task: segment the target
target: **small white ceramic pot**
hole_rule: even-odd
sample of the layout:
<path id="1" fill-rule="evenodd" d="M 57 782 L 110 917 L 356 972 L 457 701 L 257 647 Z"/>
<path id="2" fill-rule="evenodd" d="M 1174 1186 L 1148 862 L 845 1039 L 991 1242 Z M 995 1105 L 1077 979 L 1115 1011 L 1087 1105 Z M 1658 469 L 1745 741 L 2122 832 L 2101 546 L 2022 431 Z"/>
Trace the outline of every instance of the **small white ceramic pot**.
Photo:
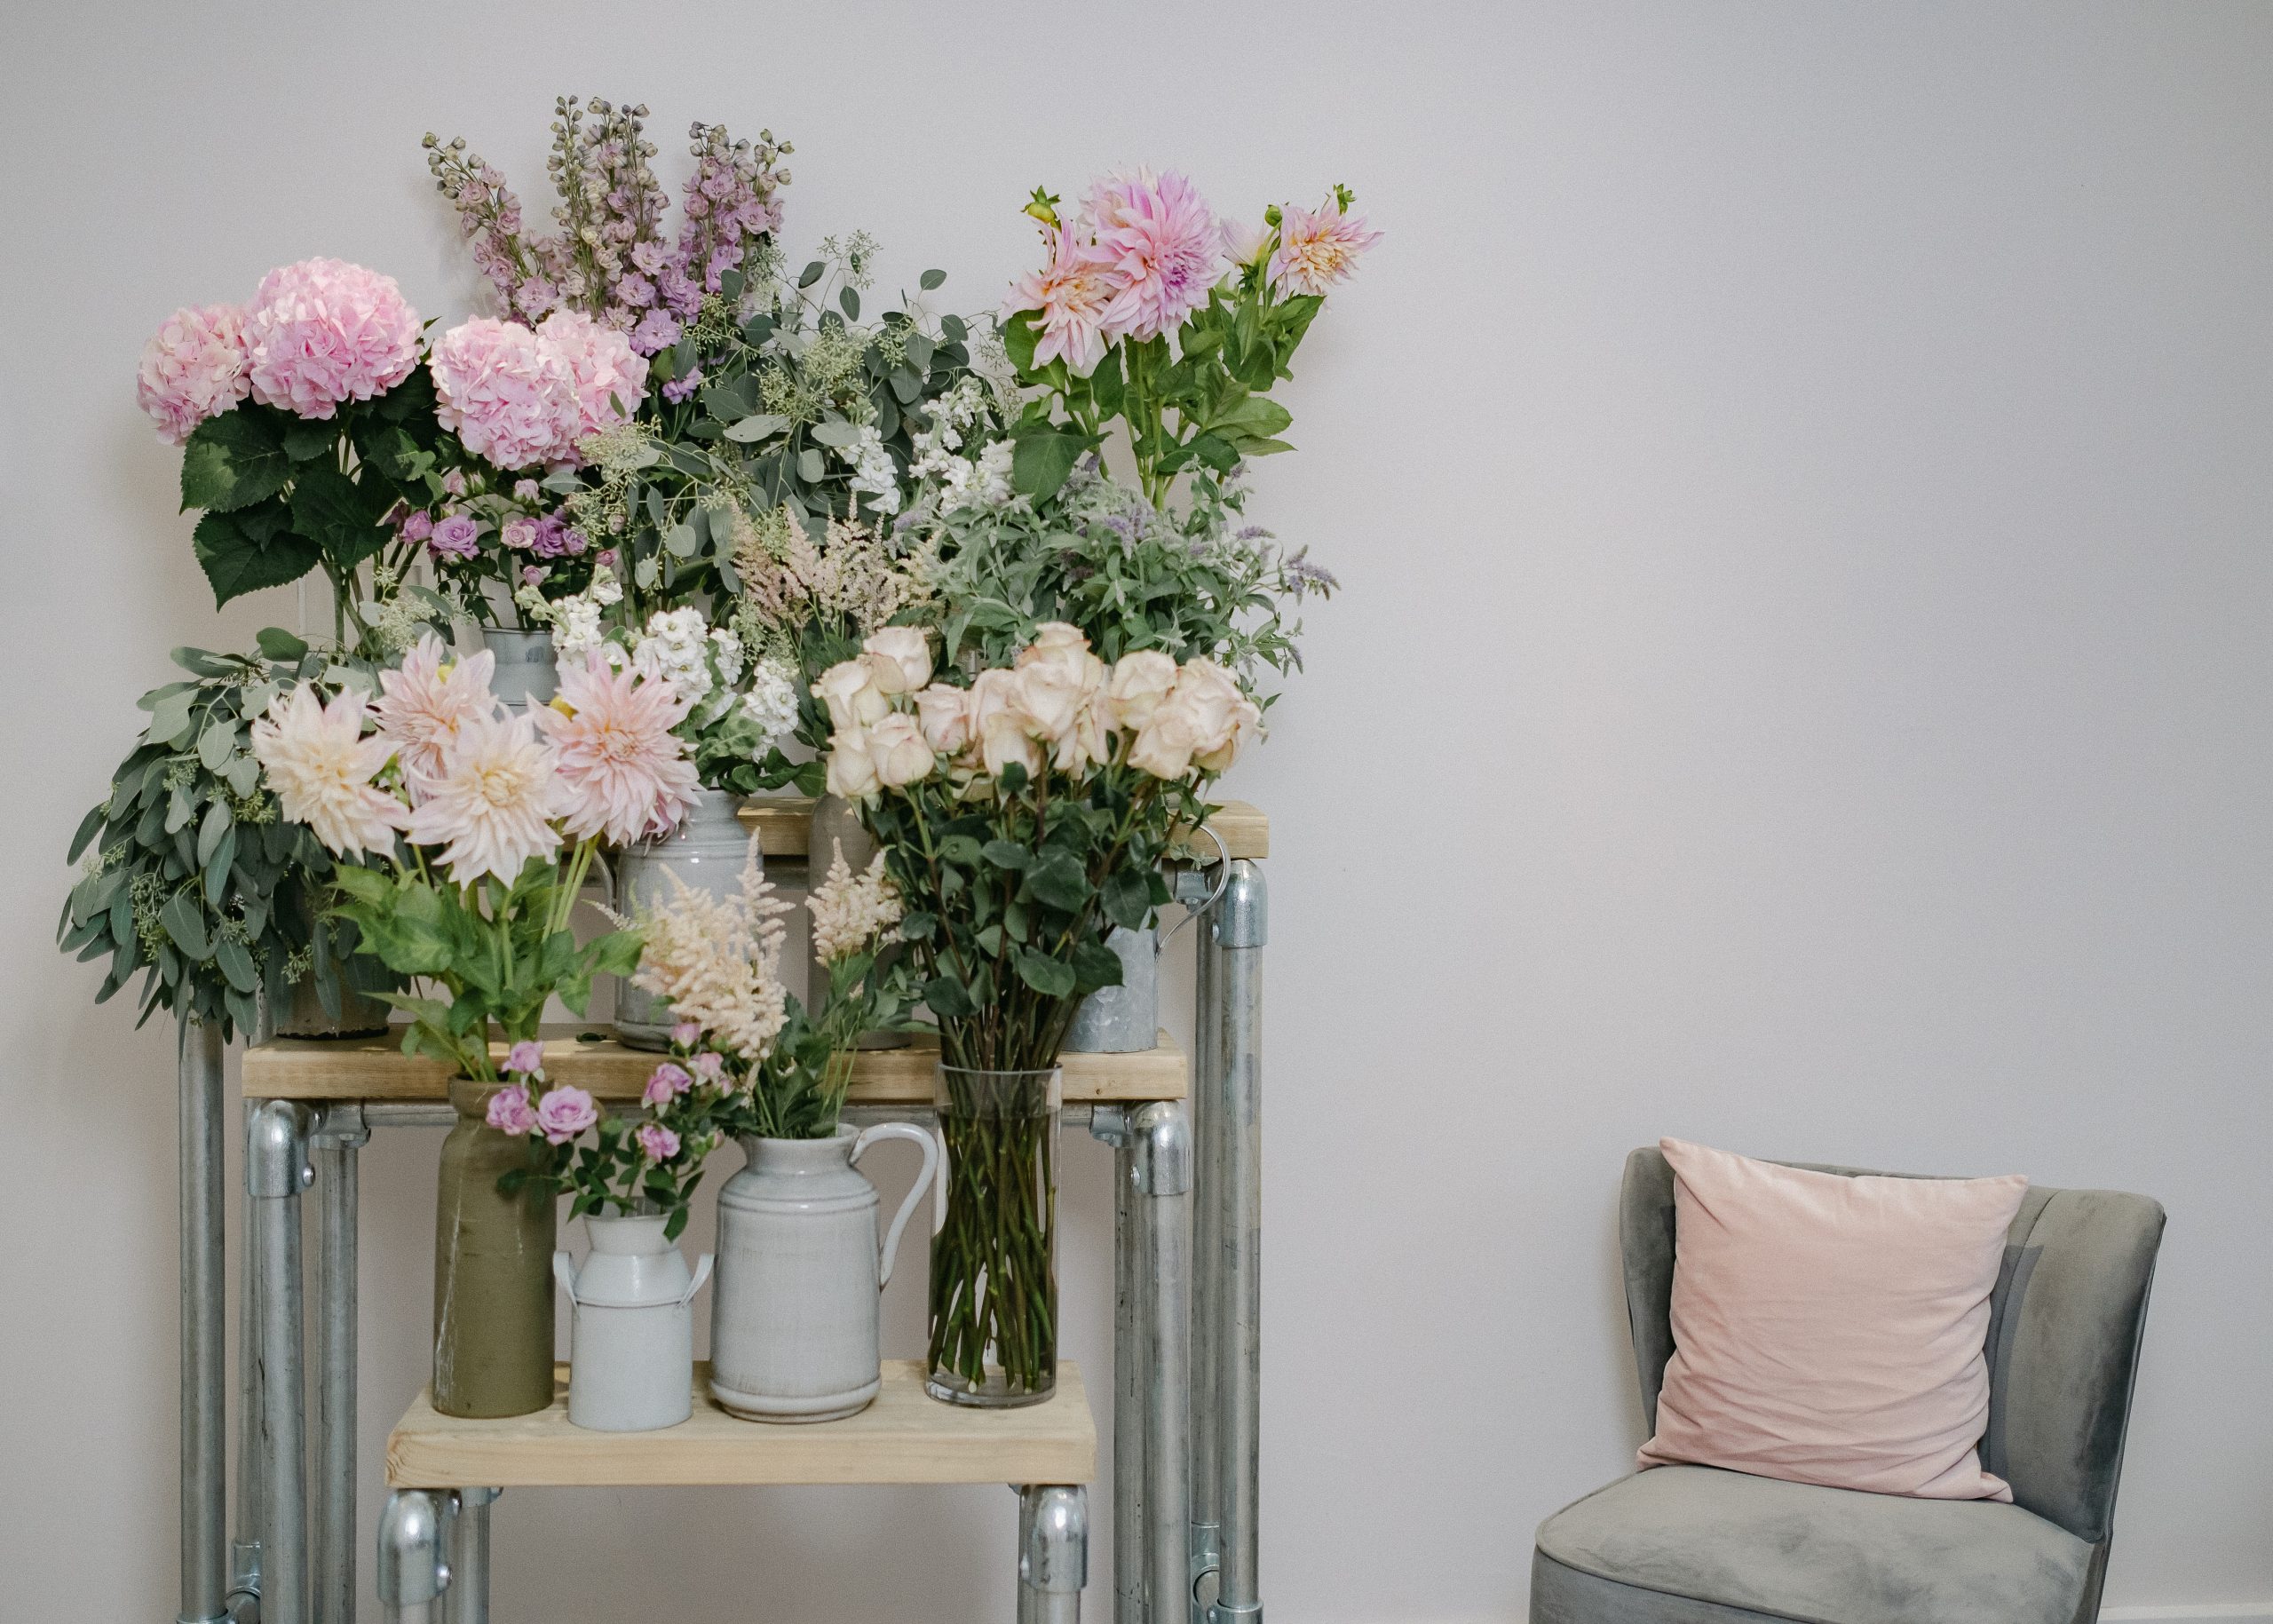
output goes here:
<path id="1" fill-rule="evenodd" d="M 569 1420 L 575 1425 L 598 1430 L 637 1431 L 670 1427 L 691 1414 L 693 1351 L 691 1299 L 712 1270 L 713 1256 L 705 1254 L 691 1273 L 681 1251 L 663 1237 L 667 1218 L 659 1215 L 585 1218 L 592 1248 L 579 1271 L 565 1250 L 554 1253 L 554 1274 L 573 1303 Z"/>

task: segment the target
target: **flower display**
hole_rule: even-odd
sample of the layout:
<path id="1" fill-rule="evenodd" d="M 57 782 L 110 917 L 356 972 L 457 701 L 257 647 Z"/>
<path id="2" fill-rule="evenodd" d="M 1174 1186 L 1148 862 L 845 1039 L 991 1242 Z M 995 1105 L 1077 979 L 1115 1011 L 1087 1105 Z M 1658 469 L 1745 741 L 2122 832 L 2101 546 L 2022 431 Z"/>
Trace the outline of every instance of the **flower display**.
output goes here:
<path id="1" fill-rule="evenodd" d="M 330 419 L 342 403 L 370 400 L 402 383 L 418 361 L 421 322 L 392 277 L 337 259 L 317 257 L 272 270 L 262 281 L 242 321 L 249 391 L 253 400 L 312 419 Z"/>
<path id="2" fill-rule="evenodd" d="M 440 848 L 436 860 L 455 884 L 466 887 L 487 876 L 510 884 L 532 860 L 552 857 L 562 840 L 550 820 L 557 797 L 552 759 L 527 716 L 489 713 L 471 717 L 459 727 L 433 774 L 410 785 L 417 798 L 410 812 L 407 832 L 414 844 Z"/>
<path id="3" fill-rule="evenodd" d="M 437 393 L 437 416 L 442 426 L 457 433 L 468 449 L 502 469 L 513 470 L 573 456 L 579 420 L 575 382 L 562 352 L 519 324 L 477 317 L 450 329 L 435 345 L 430 362 Z"/>
<path id="4" fill-rule="evenodd" d="M 199 424 L 245 400 L 250 388 L 242 309 L 231 305 L 207 305 L 178 309 L 145 345 L 137 371 L 137 403 L 157 424 L 160 437 L 170 445 L 181 446 Z"/>
<path id="5" fill-rule="evenodd" d="M 1031 310 L 1039 313 L 1039 338 L 1033 359 L 1038 367 L 1061 358 L 1077 376 L 1089 376 L 1105 353 L 1106 311 L 1122 288 L 1111 254 L 1078 233 L 1057 226 L 1044 230 L 1049 261 L 1041 270 L 1028 273 L 1015 283 L 1002 308 L 1006 315 Z"/>
<path id="6" fill-rule="evenodd" d="M 570 440 L 573 443 L 630 420 L 644 400 L 649 365 L 624 335 L 574 311 L 558 310 L 545 317 L 536 329 L 537 339 L 553 349 L 567 369 L 577 421 Z"/>
<path id="7" fill-rule="evenodd" d="M 447 751 L 467 725 L 488 714 L 495 705 L 489 692 L 495 656 L 486 650 L 452 661 L 438 638 L 428 637 L 407 653 L 399 669 L 382 669 L 376 677 L 383 694 L 371 707 L 384 739 L 392 744 L 405 776 L 418 786 L 432 783 L 440 773 Z"/>

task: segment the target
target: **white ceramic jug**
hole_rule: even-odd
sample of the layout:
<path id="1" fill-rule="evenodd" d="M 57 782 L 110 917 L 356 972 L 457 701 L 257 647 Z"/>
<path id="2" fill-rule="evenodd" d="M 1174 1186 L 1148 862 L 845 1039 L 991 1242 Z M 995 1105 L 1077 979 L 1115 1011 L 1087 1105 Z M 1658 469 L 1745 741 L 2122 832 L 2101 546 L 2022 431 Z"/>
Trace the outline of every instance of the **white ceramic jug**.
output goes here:
<path id="1" fill-rule="evenodd" d="M 713 1258 L 706 1253 L 691 1274 L 682 1252 L 664 1238 L 665 1216 L 587 1216 L 591 1248 L 581 1271 L 574 1270 L 566 1251 L 554 1252 L 554 1274 L 573 1303 L 569 1420 L 575 1425 L 598 1430 L 635 1431 L 669 1427 L 687 1419 L 691 1413 L 693 1350 L 691 1299 L 712 1270 Z"/>
<path id="2" fill-rule="evenodd" d="M 719 1192 L 717 1281 L 713 1302 L 711 1394 L 721 1407 L 747 1419 L 789 1422 L 826 1421 L 854 1414 L 872 1401 L 880 1389 L 879 1297 L 903 1231 L 937 1171 L 939 1152 L 932 1135 L 913 1125 L 886 1122 L 857 1133 L 843 1125 L 828 1140 L 741 1139 L 748 1163 Z M 923 1168 L 878 1246 L 879 1195 L 852 1164 L 869 1146 L 885 1138 L 907 1138 L 923 1148 Z"/>

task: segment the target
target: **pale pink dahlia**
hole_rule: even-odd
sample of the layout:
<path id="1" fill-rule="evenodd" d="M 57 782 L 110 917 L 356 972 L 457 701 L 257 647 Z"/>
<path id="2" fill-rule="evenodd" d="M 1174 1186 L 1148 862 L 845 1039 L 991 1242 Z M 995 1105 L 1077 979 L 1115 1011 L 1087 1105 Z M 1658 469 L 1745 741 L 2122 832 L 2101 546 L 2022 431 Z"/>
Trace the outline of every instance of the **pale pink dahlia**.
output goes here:
<path id="1" fill-rule="evenodd" d="M 1345 215 L 1337 201 L 1331 200 L 1316 211 L 1290 207 L 1284 210 L 1278 249 L 1271 259 L 1269 273 L 1272 285 L 1283 293 L 1324 296 L 1331 286 L 1350 275 L 1358 257 L 1382 234 L 1366 230 L 1365 218 Z"/>
<path id="2" fill-rule="evenodd" d="M 539 339 L 552 345 L 570 372 L 577 419 L 574 438 L 577 440 L 629 420 L 645 399 L 649 360 L 636 352 L 624 333 L 602 326 L 581 313 L 563 310 L 548 316 L 536 329 Z"/>
<path id="3" fill-rule="evenodd" d="M 341 402 L 370 399 L 402 383 L 416 363 L 421 333 L 420 320 L 392 278 L 358 265 L 331 258 L 313 258 L 272 270 L 262 281 L 243 322 L 252 398 L 263 404 L 286 408 L 305 418 L 329 419 Z"/>
<path id="4" fill-rule="evenodd" d="M 137 377 L 137 402 L 155 421 L 161 439 L 178 447 L 201 422 L 230 409 L 247 397 L 249 388 L 242 307 L 232 305 L 209 305 L 178 309 L 150 339 L 141 354 Z"/>
<path id="5" fill-rule="evenodd" d="M 600 834 L 619 846 L 670 830 L 693 804 L 698 785 L 696 772 L 673 727 L 685 718 L 692 704 L 666 682 L 643 680 L 631 669 L 616 670 L 597 652 L 582 663 L 563 664 L 556 704 L 534 711 L 557 754 L 558 781 L 554 811 L 564 818 L 567 833 L 581 839 Z"/>
<path id="6" fill-rule="evenodd" d="M 435 345 L 430 364 L 438 393 L 438 418 L 442 426 L 457 433 L 468 449 L 502 469 L 515 469 L 572 456 L 578 420 L 574 381 L 560 352 L 525 326 L 477 317 L 451 329 Z"/>
<path id="7" fill-rule="evenodd" d="M 553 777 L 551 757 L 526 716 L 489 716 L 466 721 L 444 753 L 441 770 L 428 785 L 427 798 L 408 816 L 408 838 L 421 845 L 443 847 L 438 860 L 458 886 L 471 885 L 487 875 L 511 884 L 531 858 L 550 858 L 558 849 L 559 836 L 548 820 Z"/>
<path id="8" fill-rule="evenodd" d="M 1016 282 L 1002 308 L 1005 316 L 1031 310 L 1039 313 L 1034 364 L 1039 367 L 1061 355 L 1076 376 L 1089 376 L 1104 354 L 1105 343 L 1102 328 L 1106 308 L 1120 287 L 1111 257 L 1069 230 L 1049 227 L 1043 234 L 1049 249 L 1049 263 Z"/>
<path id="9" fill-rule="evenodd" d="M 487 649 L 452 662 L 449 651 L 436 634 L 429 632 L 405 656 L 400 669 L 382 669 L 377 676 L 384 695 L 372 705 L 383 733 L 393 743 L 408 786 L 421 799 L 441 770 L 445 752 L 468 722 L 495 715 L 498 707 L 490 687 L 495 656 Z"/>
<path id="10" fill-rule="evenodd" d="M 1222 261 L 1221 234 L 1211 211 L 1185 177 L 1173 171 L 1157 177 L 1147 168 L 1104 178 L 1094 185 L 1083 213 L 1119 286 L 1104 314 L 1107 341 L 1126 336 L 1141 341 L 1176 329 L 1192 312 L 1205 305 Z"/>
<path id="11" fill-rule="evenodd" d="M 405 826 L 407 812 L 401 803 L 370 782 L 393 753 L 394 744 L 383 735 L 363 736 L 367 703 L 361 692 L 347 687 L 328 703 L 320 701 L 312 685 L 303 684 L 272 703 L 267 716 L 250 728 L 250 748 L 287 820 L 308 825 L 327 849 L 338 855 L 392 851 L 394 831 Z"/>

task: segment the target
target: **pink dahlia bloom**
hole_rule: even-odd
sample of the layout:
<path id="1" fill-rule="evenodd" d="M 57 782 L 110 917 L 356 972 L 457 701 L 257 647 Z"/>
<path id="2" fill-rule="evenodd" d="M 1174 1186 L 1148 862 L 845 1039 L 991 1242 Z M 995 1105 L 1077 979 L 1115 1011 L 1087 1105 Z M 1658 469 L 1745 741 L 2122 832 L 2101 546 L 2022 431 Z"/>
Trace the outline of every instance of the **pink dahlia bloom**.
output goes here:
<path id="1" fill-rule="evenodd" d="M 1331 286 L 1349 276 L 1358 256 L 1378 240 L 1382 234 L 1366 230 L 1365 218 L 1344 215 L 1337 202 L 1331 202 L 1315 211 L 1289 207 L 1284 210 L 1278 250 L 1271 257 L 1269 270 L 1271 284 L 1282 293 L 1324 296 Z"/>
<path id="2" fill-rule="evenodd" d="M 598 1123 L 599 1114 L 590 1093 L 572 1086 L 562 1086 L 547 1091 L 536 1106 L 536 1125 L 549 1143 L 558 1145 L 572 1139 Z"/>
<path id="3" fill-rule="evenodd" d="M 516 469 L 572 456 L 578 419 L 574 381 L 560 352 L 525 326 L 477 317 L 447 331 L 434 347 L 430 365 L 437 389 L 439 422 L 461 438 L 467 448 L 501 469 Z"/>
<path id="4" fill-rule="evenodd" d="M 445 753 L 468 723 L 496 714 L 497 705 L 490 687 L 495 656 L 487 649 L 455 661 L 439 637 L 430 631 L 405 655 L 400 669 L 382 669 L 377 676 L 384 695 L 373 704 L 382 733 L 392 741 L 413 795 L 423 797 L 430 783 L 441 773 Z"/>
<path id="5" fill-rule="evenodd" d="M 443 847 L 438 859 L 455 884 L 465 887 L 487 875 L 510 884 L 532 858 L 551 858 L 560 839 L 549 820 L 553 775 L 551 756 L 526 716 L 491 715 L 465 720 L 443 754 L 440 770 L 427 784 L 425 800 L 409 813 L 408 837 L 419 845 Z"/>
<path id="6" fill-rule="evenodd" d="M 361 692 L 347 687 L 327 703 L 320 701 L 313 685 L 304 683 L 273 703 L 266 717 L 251 726 L 249 747 L 286 820 L 306 824 L 328 850 L 338 855 L 392 852 L 394 831 L 405 826 L 406 810 L 399 800 L 371 784 L 396 748 L 384 735 L 363 736 L 367 703 Z"/>
<path id="7" fill-rule="evenodd" d="M 1110 256 L 1073 232 L 1053 227 L 1043 232 L 1050 251 L 1049 264 L 1018 280 L 1004 304 L 1005 316 L 1028 311 L 1039 313 L 1035 364 L 1040 367 L 1060 356 L 1076 375 L 1088 376 L 1102 358 L 1105 347 L 1102 328 L 1108 305 L 1121 287 Z"/>
<path id="8" fill-rule="evenodd" d="M 403 382 L 416 363 L 421 333 L 420 319 L 390 276 L 337 259 L 314 258 L 272 270 L 262 281 L 243 321 L 251 394 L 256 400 L 313 419 L 329 419 L 343 401 L 369 400 Z"/>
<path id="9" fill-rule="evenodd" d="M 1111 177 L 1095 183 L 1084 210 L 1098 250 L 1108 260 L 1118 286 L 1104 314 L 1106 340 L 1128 337 L 1143 341 L 1177 329 L 1190 313 L 1206 303 L 1222 260 L 1221 235 L 1211 211 L 1185 177 L 1173 171 L 1157 177 L 1148 169 Z"/>
<path id="10" fill-rule="evenodd" d="M 695 769 L 674 729 L 692 706 L 667 682 L 642 680 L 632 669 L 616 670 L 596 651 L 584 662 L 562 665 L 557 701 L 533 713 L 550 741 L 558 765 L 556 811 L 571 836 L 580 838 L 600 835 L 619 846 L 670 830 L 693 804 L 698 785 Z"/>
<path id="11" fill-rule="evenodd" d="M 503 1089 L 491 1097 L 486 1114 L 487 1126 L 508 1135 L 524 1137 L 535 1131 L 538 1126 L 538 1114 L 525 1084 L 517 1083 Z"/>
<path id="12" fill-rule="evenodd" d="M 574 312 L 558 311 L 545 318 L 537 329 L 539 340 L 550 344 L 562 359 L 571 376 L 577 422 L 574 440 L 594 434 L 630 419 L 644 400 L 649 367 L 647 359 L 635 351 L 628 337 Z"/>
<path id="13" fill-rule="evenodd" d="M 178 447 L 202 421 L 230 409 L 246 398 L 249 389 L 242 308 L 232 305 L 210 305 L 178 309 L 145 345 L 137 372 L 137 402 L 155 421 L 161 439 Z"/>

